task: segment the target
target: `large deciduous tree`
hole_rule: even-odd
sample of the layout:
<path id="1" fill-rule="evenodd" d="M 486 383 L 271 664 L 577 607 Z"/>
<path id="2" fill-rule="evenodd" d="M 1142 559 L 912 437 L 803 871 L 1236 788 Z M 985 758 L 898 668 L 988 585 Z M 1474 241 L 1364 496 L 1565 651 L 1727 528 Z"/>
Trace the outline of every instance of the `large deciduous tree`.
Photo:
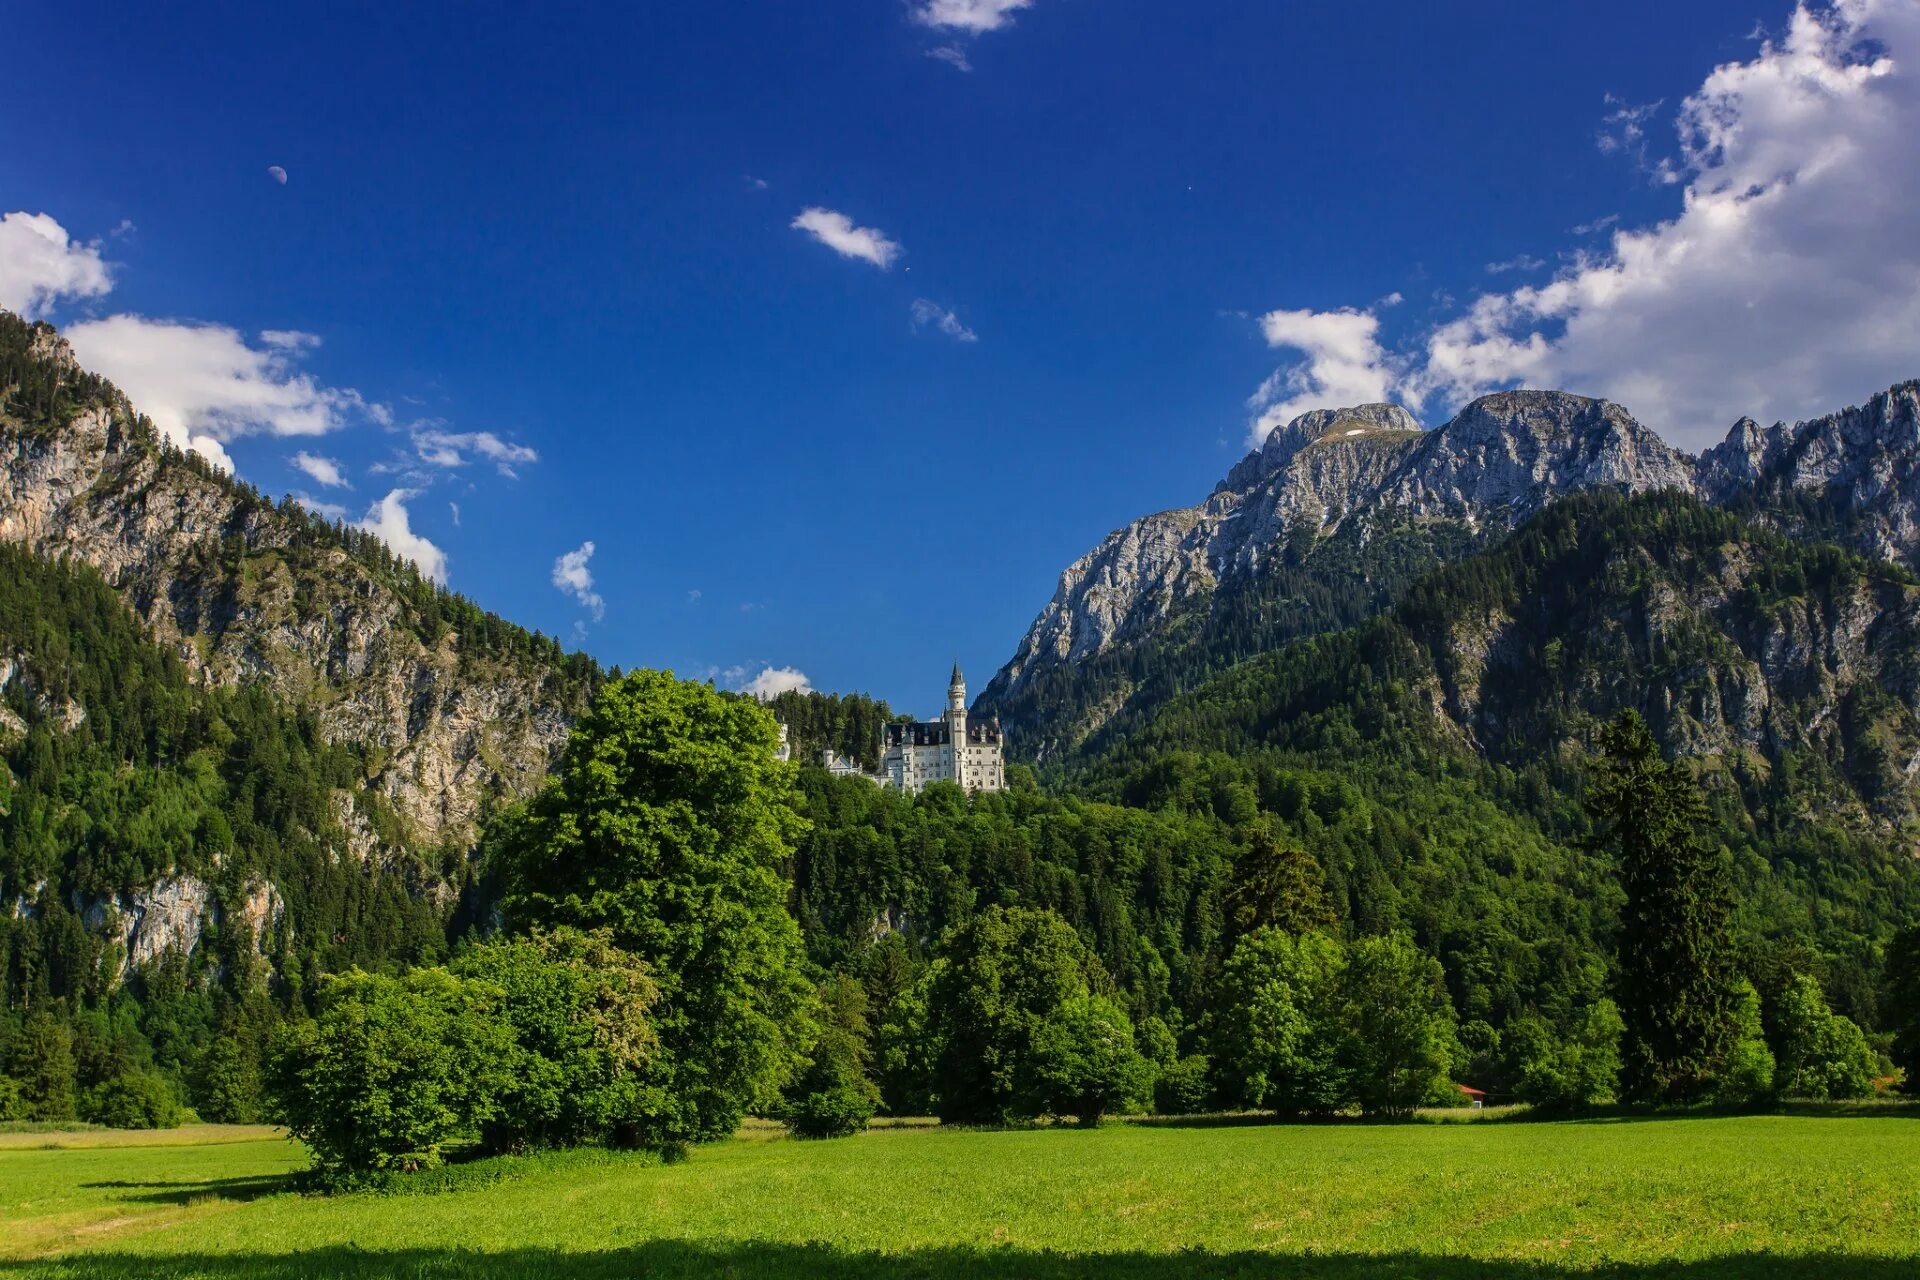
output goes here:
<path id="1" fill-rule="evenodd" d="M 644 1067 L 649 1107 L 639 1141 L 661 1147 L 727 1136 L 750 1108 L 772 1107 L 806 1040 L 811 988 L 800 975 L 800 934 L 786 907 L 784 867 L 805 824 L 793 809 L 793 767 L 776 759 L 777 727 L 772 717 L 754 702 L 654 671 L 638 671 L 608 685 L 575 728 L 554 775 L 531 801 L 501 818 L 489 835 L 489 861 L 501 881 L 503 911 L 509 926 L 559 925 L 608 930 L 615 944 L 643 962 L 661 990 L 654 1018 L 660 1045 Z"/>
<path id="2" fill-rule="evenodd" d="M 1682 1101 L 1704 1096 L 1737 1040 L 1738 977 L 1731 948 L 1732 881 L 1724 852 L 1703 842 L 1696 830 L 1706 817 L 1705 803 L 1689 770 L 1664 758 L 1643 719 L 1630 709 L 1604 728 L 1586 801 L 1597 846 L 1614 854 L 1625 898 L 1619 929 L 1619 1005 L 1624 1024 L 1621 1079 L 1624 1097 L 1636 1101 Z"/>
<path id="3" fill-rule="evenodd" d="M 1213 1020 L 1212 1052 L 1223 1095 L 1235 1104 L 1298 1113 L 1332 1113 L 1349 1101 L 1349 1058 L 1340 1006 L 1340 985 L 1346 963 L 1346 949 L 1335 939 L 1315 932 L 1296 936 L 1275 928 L 1260 928 L 1241 940 L 1222 970 Z"/>
<path id="4" fill-rule="evenodd" d="M 930 1042 L 936 1109 L 943 1120 L 966 1123 L 996 1123 L 1045 1110 L 1036 1039 L 1043 1026 L 1071 1002 L 1085 998 L 1109 983 L 1098 961 L 1066 922 L 1052 912 L 994 907 L 975 916 L 946 939 L 943 961 L 930 975 L 924 1033 Z"/>

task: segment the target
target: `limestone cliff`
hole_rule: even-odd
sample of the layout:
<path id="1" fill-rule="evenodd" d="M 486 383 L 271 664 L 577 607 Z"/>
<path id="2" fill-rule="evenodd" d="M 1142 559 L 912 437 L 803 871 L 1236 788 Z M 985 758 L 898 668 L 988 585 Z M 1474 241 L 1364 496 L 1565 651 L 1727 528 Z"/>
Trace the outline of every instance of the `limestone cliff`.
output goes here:
<path id="1" fill-rule="evenodd" d="M 1276 429 L 1197 506 L 1147 516 L 1113 533 L 1062 573 L 1053 596 L 979 701 L 1008 725 L 1010 748 L 1029 759 L 1072 751 L 1128 715 L 1137 723 L 1160 700 L 1204 673 L 1317 631 L 1336 630 L 1384 607 L 1422 570 L 1487 545 L 1561 495 L 1583 491 L 1676 491 L 1727 504 L 1805 532 L 1835 537 L 1871 554 L 1920 565 L 1920 384 L 1908 383 L 1873 398 L 1866 406 L 1791 426 L 1739 422 L 1723 443 L 1697 460 L 1671 447 L 1617 404 L 1559 392 L 1514 390 L 1482 397 L 1430 432 L 1393 404 L 1313 412 Z"/>
<path id="2" fill-rule="evenodd" d="M 451 627 L 435 635 L 415 604 L 424 587 L 350 553 L 338 535 L 302 513 L 275 504 L 162 443 L 125 398 L 111 391 L 75 406 L 57 423 L 27 423 L 12 409 L 0 408 L 0 536 L 48 557 L 72 557 L 96 568 L 159 638 L 210 683 L 265 685 L 293 705 L 314 708 L 329 734 L 373 748 L 380 763 L 368 783 L 386 795 L 420 845 L 471 844 L 489 794 L 523 795 L 540 780 L 563 740 L 582 691 L 552 661 L 482 650 Z M 56 368 L 75 369 L 71 353 L 50 329 L 39 330 L 35 355 Z"/>

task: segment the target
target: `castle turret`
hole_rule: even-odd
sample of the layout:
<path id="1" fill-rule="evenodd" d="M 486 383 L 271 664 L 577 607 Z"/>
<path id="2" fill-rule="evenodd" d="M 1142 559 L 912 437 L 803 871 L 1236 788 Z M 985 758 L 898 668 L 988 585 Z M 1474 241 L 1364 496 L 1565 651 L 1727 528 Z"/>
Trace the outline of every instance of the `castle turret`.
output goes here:
<path id="1" fill-rule="evenodd" d="M 949 701 L 946 717 L 949 727 L 950 766 L 952 779 L 964 788 L 970 785 L 968 773 L 966 685 L 957 661 L 952 670 L 949 688 Z"/>

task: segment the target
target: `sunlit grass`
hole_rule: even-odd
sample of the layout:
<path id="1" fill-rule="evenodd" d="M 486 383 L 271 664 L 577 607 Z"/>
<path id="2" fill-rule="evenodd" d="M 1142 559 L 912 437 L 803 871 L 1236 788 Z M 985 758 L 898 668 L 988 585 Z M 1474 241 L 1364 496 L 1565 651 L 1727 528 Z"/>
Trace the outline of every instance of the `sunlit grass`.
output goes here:
<path id="1" fill-rule="evenodd" d="M 597 1152 L 531 1157 L 436 1193 L 307 1197 L 277 1189 L 302 1160 L 283 1140 L 47 1150 L 0 1148 L 0 1275 L 211 1277 L 569 1275 L 1212 1276 L 1683 1274 L 1912 1277 L 1920 1265 L 1920 1117 L 1890 1110 L 1878 1114 L 1447 1124 L 1222 1125 L 983 1131 L 898 1126 L 831 1143 L 794 1142 L 763 1126 L 673 1165 Z"/>

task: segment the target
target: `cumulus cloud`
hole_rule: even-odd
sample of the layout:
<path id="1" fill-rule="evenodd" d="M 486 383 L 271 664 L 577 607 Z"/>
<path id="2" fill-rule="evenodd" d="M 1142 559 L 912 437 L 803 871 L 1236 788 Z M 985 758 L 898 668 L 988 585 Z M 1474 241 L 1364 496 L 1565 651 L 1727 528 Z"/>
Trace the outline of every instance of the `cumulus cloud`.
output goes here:
<path id="1" fill-rule="evenodd" d="M 1842 0 L 1829 9 L 1795 8 L 1784 37 L 1763 41 L 1754 57 L 1718 66 L 1679 109 L 1678 126 L 1685 180 L 1678 215 L 1642 229 L 1615 228 L 1606 250 L 1579 257 L 1551 283 L 1481 297 L 1461 316 L 1429 335 L 1421 381 L 1455 401 L 1484 390 L 1519 383 L 1607 395 L 1680 443 L 1696 448 L 1713 441 L 1741 414 L 1789 420 L 1845 405 L 1920 370 L 1920 236 L 1915 233 L 1920 181 L 1913 140 L 1920 135 L 1920 0 Z"/>
<path id="2" fill-rule="evenodd" d="M 447 469 L 463 468 L 473 456 L 492 462 L 500 474 L 508 478 L 518 478 L 515 467 L 538 461 L 538 453 L 533 448 L 503 440 L 493 432 L 452 432 L 435 425 L 420 425 L 413 430 L 412 439 L 418 458 L 430 466 Z"/>
<path id="3" fill-rule="evenodd" d="M 1915 232 L 1920 180 L 1913 139 L 1920 134 L 1920 0 L 1839 0 L 1829 7 L 1797 6 L 1783 35 L 1762 40 L 1752 56 L 1716 67 L 1676 111 L 1679 210 L 1666 220 L 1634 228 L 1610 215 L 1574 229 L 1578 237 L 1605 233 L 1605 243 L 1573 251 L 1550 282 L 1480 295 L 1459 314 L 1413 339 L 1406 356 L 1384 352 L 1369 312 L 1275 312 L 1262 322 L 1269 342 L 1300 350 L 1306 361 L 1271 378 L 1253 400 L 1267 426 L 1299 410 L 1392 396 L 1416 408 L 1424 396 L 1453 408 L 1478 393 L 1517 385 L 1557 388 L 1615 399 L 1675 443 L 1696 450 L 1716 442 L 1737 417 L 1792 421 L 1849 404 L 1920 372 L 1920 237 Z M 1613 103 L 1619 149 L 1646 142 L 1647 112 Z"/>
<path id="4" fill-rule="evenodd" d="M 1379 342 L 1379 317 L 1372 312 L 1348 308 L 1335 311 L 1276 310 L 1259 317 L 1261 333 L 1270 347 L 1298 352 L 1302 358 L 1272 373 L 1248 402 L 1255 415 L 1250 424 L 1249 441 L 1256 448 L 1272 429 L 1311 409 L 1381 402 L 1398 397 L 1417 406 L 1418 398 L 1410 395 L 1401 370 L 1402 363 L 1389 354 Z"/>
<path id="5" fill-rule="evenodd" d="M 112 288 L 111 273 L 101 255 L 99 242 L 83 243 L 73 240 L 61 224 L 49 215 L 14 211 L 0 216 L 0 306 L 30 319 L 39 318 L 57 299 L 94 297 L 106 294 Z"/>
<path id="6" fill-rule="evenodd" d="M 775 667 L 768 665 L 741 686 L 742 691 L 764 701 L 786 692 L 809 693 L 813 690 L 810 680 L 803 672 L 791 667 Z M 738 668 L 729 668 L 729 674 L 745 674 Z"/>
<path id="7" fill-rule="evenodd" d="M 196 450 L 231 470 L 222 443 L 245 435 L 318 436 L 340 428 L 357 415 L 369 414 L 367 402 L 351 389 L 325 387 L 294 366 L 299 352 L 317 341 L 307 334 L 288 345 L 286 331 L 273 334 L 284 341 L 253 347 L 236 330 L 222 325 L 163 320 L 127 314 L 70 325 L 64 332 L 81 363 L 112 380 L 175 445 Z"/>
<path id="8" fill-rule="evenodd" d="M 877 229 L 856 226 L 847 215 L 820 207 L 810 207 L 803 210 L 791 223 L 792 227 L 804 231 L 842 256 L 864 260 L 886 270 L 903 252 L 902 247 Z"/>
<path id="9" fill-rule="evenodd" d="M 419 495 L 416 490 L 395 489 L 372 506 L 357 527 L 380 538 L 398 555 L 412 562 L 427 579 L 444 587 L 447 581 L 447 560 L 444 552 L 429 540 L 412 529 L 406 502 Z"/>
<path id="10" fill-rule="evenodd" d="M 918 0 L 911 10 L 914 21 L 929 27 L 975 35 L 1009 25 L 1015 12 L 1029 7 L 1034 0 Z"/>
<path id="11" fill-rule="evenodd" d="M 589 610 L 595 622 L 601 621 L 604 615 L 604 600 L 594 589 L 594 579 L 588 564 L 596 550 L 593 540 L 586 540 L 580 547 L 556 557 L 550 578 L 554 586 Z"/>
<path id="12" fill-rule="evenodd" d="M 945 308 L 927 299 L 915 299 L 911 305 L 912 326 L 916 331 L 930 326 L 942 334 L 957 341 L 968 343 L 977 342 L 977 334 L 965 325 L 952 310 Z"/>
<path id="13" fill-rule="evenodd" d="M 336 460 L 302 451 L 292 458 L 293 465 L 317 483 L 327 487 L 345 487 L 348 483 L 342 468 Z"/>

